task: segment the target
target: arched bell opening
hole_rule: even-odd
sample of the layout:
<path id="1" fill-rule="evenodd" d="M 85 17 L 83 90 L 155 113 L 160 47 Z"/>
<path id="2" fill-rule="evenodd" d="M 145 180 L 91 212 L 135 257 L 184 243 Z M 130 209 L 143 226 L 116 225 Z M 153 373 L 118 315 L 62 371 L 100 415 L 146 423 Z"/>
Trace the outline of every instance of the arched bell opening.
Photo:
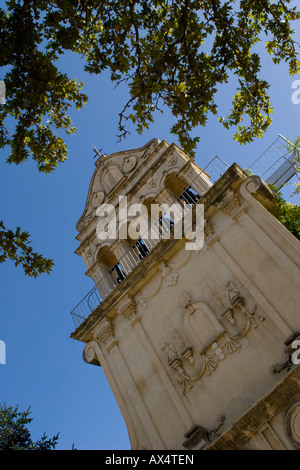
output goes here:
<path id="1" fill-rule="evenodd" d="M 114 287 L 122 281 L 126 277 L 126 273 L 120 264 L 118 259 L 112 251 L 110 246 L 104 246 L 100 248 L 100 249 L 97 255 L 97 260 L 105 270 L 106 274 L 101 282 L 109 287 Z"/>
<path id="2" fill-rule="evenodd" d="M 175 201 L 182 205 L 191 204 L 195 204 L 199 200 L 201 196 L 196 188 L 193 184 L 188 183 L 181 177 L 180 177 L 175 173 L 170 173 L 166 178 L 164 184 L 170 193 L 174 195 Z"/>

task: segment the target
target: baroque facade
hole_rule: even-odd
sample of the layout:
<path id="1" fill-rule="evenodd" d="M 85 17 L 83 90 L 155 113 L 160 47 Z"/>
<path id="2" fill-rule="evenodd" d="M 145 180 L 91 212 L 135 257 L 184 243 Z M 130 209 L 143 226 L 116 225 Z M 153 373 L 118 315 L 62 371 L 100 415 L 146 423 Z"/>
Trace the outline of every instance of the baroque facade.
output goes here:
<path id="1" fill-rule="evenodd" d="M 300 295 L 300 242 L 268 212 L 277 197 L 259 177 L 247 175 L 237 164 L 233 164 L 215 183 L 175 145 L 154 139 L 142 148 L 99 157 L 91 182 L 84 212 L 77 224 L 79 246 L 76 253 L 82 257 L 87 267 L 86 274 L 94 280 L 95 286 L 72 312 L 75 328 L 70 337 L 85 343 L 83 355 L 85 362 L 102 366 L 126 423 L 132 449 L 300 449 L 300 368 L 295 346 L 300 338 L 299 309 Z M 162 236 L 164 218 L 158 222 L 149 218 L 149 227 L 156 225 L 162 235 L 153 241 L 147 237 L 134 240 L 129 238 L 101 239 L 97 236 L 98 206 L 105 203 L 120 213 L 120 196 L 127 196 L 128 201 L 148 207 L 152 204 L 192 203 L 191 215 L 195 223 L 196 206 L 201 204 L 204 209 L 203 243 L 199 249 L 186 250 L 186 238 L 173 238 L 174 224 L 169 226 L 170 237 Z"/>

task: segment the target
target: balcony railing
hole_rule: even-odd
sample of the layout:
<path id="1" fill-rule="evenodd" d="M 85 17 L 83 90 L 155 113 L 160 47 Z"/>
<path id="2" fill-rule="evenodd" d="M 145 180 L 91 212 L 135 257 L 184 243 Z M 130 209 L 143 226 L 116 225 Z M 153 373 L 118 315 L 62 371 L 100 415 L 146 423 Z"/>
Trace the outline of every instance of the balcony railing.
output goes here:
<path id="1" fill-rule="evenodd" d="M 267 184 L 271 184 L 279 188 L 280 188 L 296 175 L 299 180 L 300 160 L 299 149 L 291 142 L 283 136 L 279 134 L 275 141 L 257 158 L 254 161 L 249 167 L 252 173 L 261 177 Z"/>
<path id="2" fill-rule="evenodd" d="M 72 311 L 71 314 L 77 329 L 88 317 L 118 286 L 140 263 L 153 249 L 157 245 L 161 239 L 165 238 L 175 224 L 171 215 L 165 212 L 152 224 L 146 233 L 131 246 L 128 250 L 110 270 L 86 295 Z M 194 180 L 190 185 L 185 188 L 176 201 L 183 210 L 183 212 L 190 210 L 197 202 L 206 191 L 198 189 L 200 187 L 196 182 L 203 183 L 203 174 L 209 166 L 214 175 L 208 181 L 208 186 L 217 180 L 226 170 L 229 166 L 217 156 L 210 163 Z"/>

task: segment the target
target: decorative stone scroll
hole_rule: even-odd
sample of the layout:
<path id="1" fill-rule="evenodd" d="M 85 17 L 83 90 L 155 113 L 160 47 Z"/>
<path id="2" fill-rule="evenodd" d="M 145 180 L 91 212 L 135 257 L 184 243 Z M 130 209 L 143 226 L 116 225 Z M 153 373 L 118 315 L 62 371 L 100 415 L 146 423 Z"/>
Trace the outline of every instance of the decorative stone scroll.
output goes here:
<path id="1" fill-rule="evenodd" d="M 93 340 L 86 344 L 86 345 L 83 351 L 83 359 L 86 363 L 95 365 L 100 366 L 99 357 L 99 346 L 96 341 Z"/>

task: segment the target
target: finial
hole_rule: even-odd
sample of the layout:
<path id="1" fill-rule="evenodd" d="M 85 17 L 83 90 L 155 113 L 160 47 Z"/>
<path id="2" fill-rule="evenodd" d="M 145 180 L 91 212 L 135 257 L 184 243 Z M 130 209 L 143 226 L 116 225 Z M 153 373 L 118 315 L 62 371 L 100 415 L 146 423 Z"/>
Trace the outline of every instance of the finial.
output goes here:
<path id="1" fill-rule="evenodd" d="M 97 154 L 99 156 L 97 157 L 103 158 L 101 157 L 105 156 L 105 154 L 101 154 L 99 153 L 103 150 L 101 148 L 100 151 L 98 151 L 94 144 L 91 142 L 90 142 L 94 149 L 95 154 L 94 157 L 95 158 Z"/>

